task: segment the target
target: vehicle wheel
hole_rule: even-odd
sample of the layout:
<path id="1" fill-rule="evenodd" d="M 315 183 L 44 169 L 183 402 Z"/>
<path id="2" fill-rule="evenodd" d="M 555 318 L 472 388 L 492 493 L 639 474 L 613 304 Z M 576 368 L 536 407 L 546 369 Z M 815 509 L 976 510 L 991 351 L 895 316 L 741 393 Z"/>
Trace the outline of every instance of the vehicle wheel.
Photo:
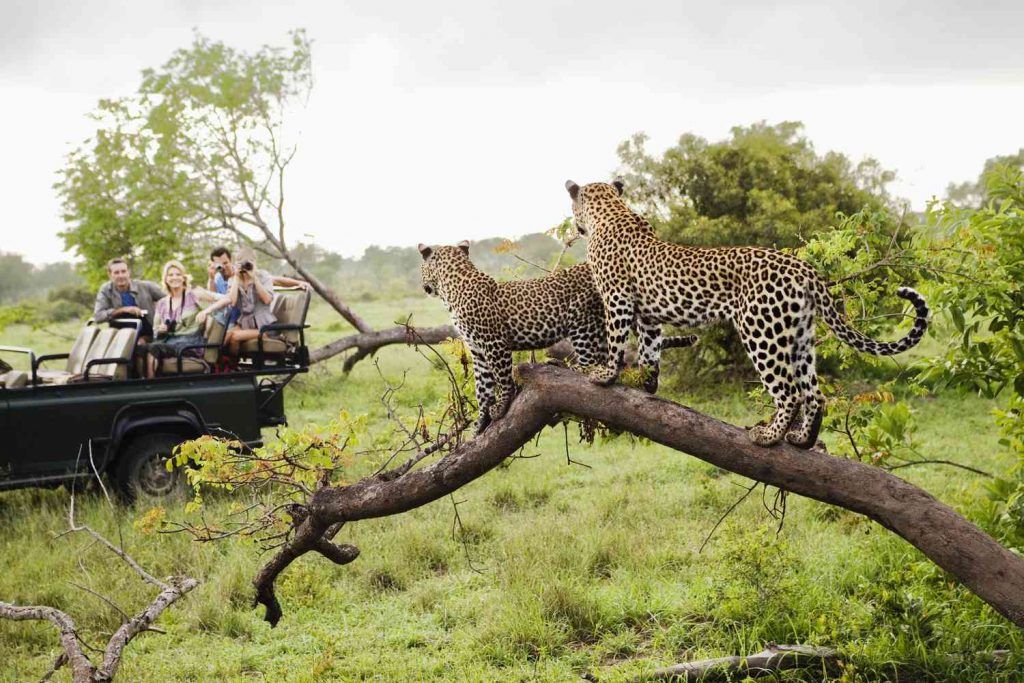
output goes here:
<path id="1" fill-rule="evenodd" d="M 166 462 L 172 455 L 174 448 L 188 438 L 175 433 L 156 433 L 138 436 L 122 447 L 116 469 L 116 484 L 121 495 L 128 501 L 133 501 L 140 496 L 157 497 L 166 497 L 184 494 L 186 485 L 186 475 L 178 468 L 168 472 Z"/>

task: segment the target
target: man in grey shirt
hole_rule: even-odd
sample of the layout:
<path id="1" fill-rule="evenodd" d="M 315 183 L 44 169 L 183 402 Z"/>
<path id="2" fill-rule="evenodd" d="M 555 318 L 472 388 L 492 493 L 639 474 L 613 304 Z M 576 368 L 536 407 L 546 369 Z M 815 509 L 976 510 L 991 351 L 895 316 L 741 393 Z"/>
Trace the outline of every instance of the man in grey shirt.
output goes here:
<path id="1" fill-rule="evenodd" d="M 141 319 L 142 323 L 140 338 L 151 339 L 153 334 L 153 315 L 156 301 L 164 297 L 165 293 L 158 284 L 144 280 L 132 280 L 129 267 L 123 258 L 113 258 L 106 264 L 110 280 L 101 287 L 96 296 L 93 317 L 97 323 L 107 322 L 113 319 Z"/>

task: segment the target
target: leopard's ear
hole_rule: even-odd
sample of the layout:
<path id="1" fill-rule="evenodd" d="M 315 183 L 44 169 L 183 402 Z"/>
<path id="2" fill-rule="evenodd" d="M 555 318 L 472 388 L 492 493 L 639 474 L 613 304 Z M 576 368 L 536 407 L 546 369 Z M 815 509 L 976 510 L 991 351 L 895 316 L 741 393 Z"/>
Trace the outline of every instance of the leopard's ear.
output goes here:
<path id="1" fill-rule="evenodd" d="M 456 245 L 464 254 L 468 256 L 469 252 L 470 242 L 467 240 L 463 240 Z"/>
<path id="2" fill-rule="evenodd" d="M 566 180 L 565 186 L 571 198 L 575 201 L 578 195 L 580 188 L 576 183 L 571 180 Z"/>
<path id="3" fill-rule="evenodd" d="M 431 255 L 434 250 L 430 247 L 420 242 L 417 247 L 422 256 L 424 260 L 427 260 Z"/>
<path id="4" fill-rule="evenodd" d="M 623 194 L 624 190 L 624 180 L 620 177 L 618 177 L 613 180 L 612 185 L 615 189 L 620 198 Z"/>

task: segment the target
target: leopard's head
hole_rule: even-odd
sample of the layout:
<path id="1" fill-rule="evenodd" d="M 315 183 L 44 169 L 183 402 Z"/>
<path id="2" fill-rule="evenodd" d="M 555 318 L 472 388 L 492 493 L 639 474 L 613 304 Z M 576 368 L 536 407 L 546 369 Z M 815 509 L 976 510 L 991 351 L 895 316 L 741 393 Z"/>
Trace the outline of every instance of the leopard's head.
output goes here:
<path id="1" fill-rule="evenodd" d="M 424 262 L 421 265 L 421 280 L 424 291 L 431 296 L 442 296 L 442 283 L 450 273 L 459 271 L 464 266 L 468 259 L 469 249 L 469 241 L 463 241 L 454 246 L 439 246 L 433 247 L 422 244 L 417 245 Z"/>
<path id="2" fill-rule="evenodd" d="M 595 227 L 595 209 L 609 201 L 620 201 L 624 190 L 624 182 L 618 178 L 611 183 L 591 183 L 581 187 L 571 180 L 566 181 L 565 186 L 572 200 L 574 223 L 579 236 L 588 236 L 592 234 Z"/>

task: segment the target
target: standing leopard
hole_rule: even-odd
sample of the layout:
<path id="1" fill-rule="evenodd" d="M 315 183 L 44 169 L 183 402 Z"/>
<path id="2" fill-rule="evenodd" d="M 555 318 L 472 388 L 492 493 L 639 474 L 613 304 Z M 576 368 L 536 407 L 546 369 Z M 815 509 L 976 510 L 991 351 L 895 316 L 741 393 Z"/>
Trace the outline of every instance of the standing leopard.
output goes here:
<path id="1" fill-rule="evenodd" d="M 824 398 L 818 386 L 815 364 L 814 317 L 817 312 L 841 341 L 862 352 L 882 356 L 898 354 L 918 344 L 928 327 L 928 308 L 922 296 L 908 287 L 899 288 L 896 295 L 911 302 L 917 314 L 912 329 L 904 338 L 894 342 L 876 342 L 847 325 L 825 282 L 807 262 L 773 249 L 753 247 L 701 248 L 678 245 L 659 240 L 648 222 L 628 208 L 621 198 L 623 183 L 593 183 L 581 187 L 569 180 L 565 185 L 572 199 L 575 228 L 588 239 L 587 251 L 595 285 L 603 299 L 610 351 L 606 365 L 591 375 L 595 382 L 606 384 L 614 382 L 622 368 L 625 341 L 636 320 L 640 330 L 664 324 L 699 326 L 725 319 L 733 324 L 776 407 L 772 420 L 751 428 L 750 437 L 758 445 L 771 446 L 785 438 L 789 443 L 810 449 L 816 442 L 824 411 Z"/>
<path id="2" fill-rule="evenodd" d="M 512 351 L 533 350 L 546 348 L 566 337 L 571 341 L 576 357 L 572 365 L 583 367 L 603 364 L 608 354 L 602 301 L 593 284 L 589 264 L 579 264 L 545 277 L 500 283 L 478 269 L 469 258 L 469 243 L 464 241 L 455 246 L 417 246 L 424 260 L 421 266 L 422 285 L 427 295 L 438 296 L 449 310 L 453 324 L 468 347 L 472 357 L 479 414 L 476 427 L 478 433 L 505 414 L 516 391 L 512 375 Z M 644 342 L 644 352 L 638 360 L 645 373 L 645 388 L 652 393 L 656 390 L 661 348 L 691 346 L 697 339 L 692 336 L 662 338 L 659 325 Z"/>

